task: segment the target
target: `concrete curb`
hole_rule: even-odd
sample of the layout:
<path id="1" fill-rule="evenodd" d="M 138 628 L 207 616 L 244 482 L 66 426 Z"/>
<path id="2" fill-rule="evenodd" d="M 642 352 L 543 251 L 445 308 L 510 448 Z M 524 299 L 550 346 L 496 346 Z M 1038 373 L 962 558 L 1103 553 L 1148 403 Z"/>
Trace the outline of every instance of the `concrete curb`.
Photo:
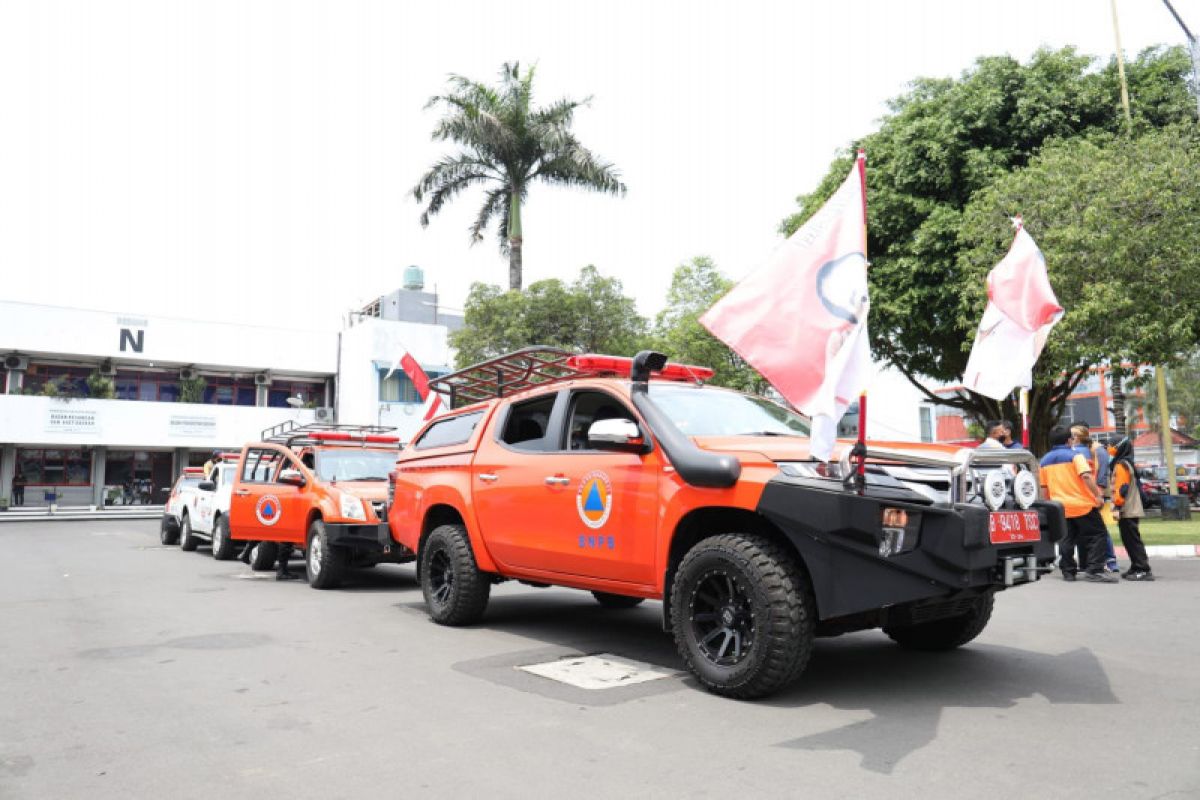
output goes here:
<path id="1" fill-rule="evenodd" d="M 1148 558 L 1200 558 L 1200 545 L 1188 544 L 1181 545 L 1152 545 L 1146 547 Z M 1128 560 L 1127 550 L 1123 547 L 1117 546 L 1113 548 L 1118 558 Z"/>
<path id="2" fill-rule="evenodd" d="M 160 518 L 164 510 L 164 506 L 141 506 L 118 510 L 111 507 L 105 510 L 97 510 L 89 508 L 73 509 L 57 509 L 53 514 L 45 509 L 34 511 L 11 511 L 0 513 L 0 523 L 85 520 L 152 519 Z"/>

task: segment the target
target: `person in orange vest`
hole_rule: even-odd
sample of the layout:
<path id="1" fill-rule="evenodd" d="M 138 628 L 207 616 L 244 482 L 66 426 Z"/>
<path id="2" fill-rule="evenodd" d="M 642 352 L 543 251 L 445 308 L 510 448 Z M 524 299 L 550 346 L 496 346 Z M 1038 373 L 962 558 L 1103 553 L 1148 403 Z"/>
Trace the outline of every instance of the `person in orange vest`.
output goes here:
<path id="1" fill-rule="evenodd" d="M 1111 456 L 1113 501 L 1118 519 L 1118 525 L 1120 536 L 1131 562 L 1130 569 L 1121 575 L 1124 579 L 1132 581 L 1154 581 L 1146 550 L 1140 534 L 1140 521 L 1145 515 L 1140 484 L 1133 462 L 1133 448 L 1130 439 L 1126 437 L 1108 451 Z"/>
<path id="2" fill-rule="evenodd" d="M 1075 438 L 1067 427 L 1059 425 L 1051 429 L 1049 439 L 1051 449 L 1041 460 L 1040 478 L 1043 490 L 1047 497 L 1062 503 L 1066 517 L 1067 534 L 1060 542 L 1060 567 L 1064 581 L 1076 581 L 1076 572 L 1083 571 L 1085 580 L 1101 583 L 1117 583 L 1117 578 L 1105 570 L 1105 542 L 1108 534 L 1099 510 L 1103 503 L 1102 494 L 1093 477 L 1093 467 L 1087 458 L 1074 449 Z M 1077 546 L 1082 550 L 1084 561 L 1082 565 L 1076 563 L 1075 552 Z"/>
<path id="3" fill-rule="evenodd" d="M 1108 450 L 1101 444 L 1092 440 L 1089 427 L 1085 424 L 1079 423 L 1071 426 L 1071 432 L 1076 441 L 1076 450 L 1085 456 L 1091 464 L 1093 477 L 1103 496 L 1106 504 L 1111 498 L 1109 486 L 1110 480 L 1110 456 Z M 1106 550 L 1106 569 L 1114 574 L 1120 571 L 1115 552 L 1114 542 L 1106 526 L 1105 530 Z M 1102 520 L 1104 519 L 1102 506 Z"/>

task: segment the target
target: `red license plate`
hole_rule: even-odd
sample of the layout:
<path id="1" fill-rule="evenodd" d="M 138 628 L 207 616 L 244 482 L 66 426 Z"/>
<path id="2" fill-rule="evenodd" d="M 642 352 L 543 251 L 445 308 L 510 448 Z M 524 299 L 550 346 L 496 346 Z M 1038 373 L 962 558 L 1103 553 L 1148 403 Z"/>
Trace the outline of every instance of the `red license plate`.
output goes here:
<path id="1" fill-rule="evenodd" d="M 990 539 L 993 544 L 1040 541 L 1040 529 L 1038 513 L 1034 511 L 1002 511 L 991 513 L 989 522 L 990 534 Z"/>

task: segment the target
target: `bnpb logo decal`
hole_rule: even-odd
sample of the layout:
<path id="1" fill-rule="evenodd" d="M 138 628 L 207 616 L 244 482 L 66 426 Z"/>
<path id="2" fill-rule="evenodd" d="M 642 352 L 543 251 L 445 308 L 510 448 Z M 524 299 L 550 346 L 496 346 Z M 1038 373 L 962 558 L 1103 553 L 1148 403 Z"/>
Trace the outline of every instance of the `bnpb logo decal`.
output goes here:
<path id="1" fill-rule="evenodd" d="M 605 525 L 611 513 L 613 499 L 611 483 L 607 475 L 601 471 L 593 471 L 584 475 L 580 483 L 576 499 L 577 510 L 583 523 L 590 528 L 597 529 Z"/>
<path id="2" fill-rule="evenodd" d="M 256 504 L 255 511 L 256 516 L 260 523 L 266 526 L 271 526 L 277 523 L 281 517 L 281 507 L 277 496 L 267 494 L 261 497 Z"/>

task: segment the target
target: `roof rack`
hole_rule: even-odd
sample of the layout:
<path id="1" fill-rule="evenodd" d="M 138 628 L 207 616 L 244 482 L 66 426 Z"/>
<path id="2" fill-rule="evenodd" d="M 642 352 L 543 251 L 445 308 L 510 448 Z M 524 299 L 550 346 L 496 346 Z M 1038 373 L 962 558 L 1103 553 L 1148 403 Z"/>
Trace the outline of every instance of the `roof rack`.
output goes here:
<path id="1" fill-rule="evenodd" d="M 321 445 L 362 446 L 372 445 L 377 447 L 393 444 L 402 446 L 397 437 L 386 436 L 396 431 L 394 427 L 371 425 L 360 425 L 317 423 L 298 425 L 295 421 L 289 420 L 263 430 L 261 436 L 261 441 L 279 444 L 290 447 Z M 322 434 L 345 434 L 345 437 L 322 436 Z"/>
<path id="2" fill-rule="evenodd" d="M 507 396 L 534 386 L 596 374 L 594 370 L 582 370 L 566 363 L 575 354 L 563 349 L 545 346 L 532 346 L 429 380 L 429 387 L 440 394 L 447 395 L 451 409 L 485 400 Z"/>

